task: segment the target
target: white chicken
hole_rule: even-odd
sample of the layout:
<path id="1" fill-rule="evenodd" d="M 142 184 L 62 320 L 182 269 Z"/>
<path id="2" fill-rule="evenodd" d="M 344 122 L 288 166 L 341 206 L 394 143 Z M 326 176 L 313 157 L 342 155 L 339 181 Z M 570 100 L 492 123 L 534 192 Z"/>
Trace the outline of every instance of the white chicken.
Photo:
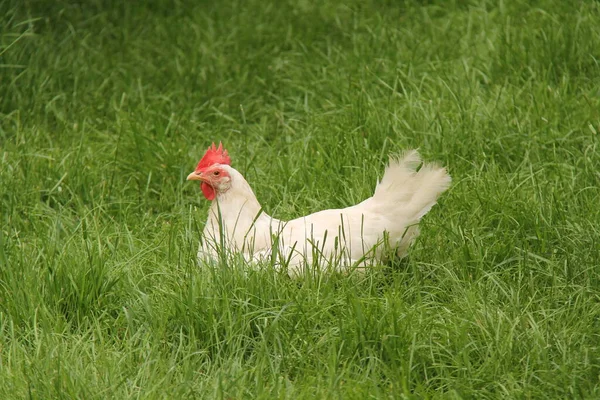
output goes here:
<path id="1" fill-rule="evenodd" d="M 280 221 L 265 213 L 250 186 L 241 174 L 230 166 L 231 159 L 220 143 L 217 149 L 213 142 L 187 180 L 200 180 L 203 195 L 212 202 L 198 253 L 199 263 L 218 259 L 219 255 L 241 252 L 246 260 L 253 262 L 272 260 L 277 266 L 286 267 L 289 275 L 299 275 L 306 267 L 315 266 L 344 270 L 350 268 L 364 268 L 373 263 L 382 261 L 391 254 L 390 249 L 401 258 L 419 233 L 418 222 L 435 204 L 439 195 L 449 188 L 451 179 L 445 169 L 434 164 L 423 164 L 416 150 L 406 152 L 403 156 L 391 159 L 381 181 L 377 185 L 373 196 L 356 205 L 342 209 L 325 210 L 289 221 Z"/>

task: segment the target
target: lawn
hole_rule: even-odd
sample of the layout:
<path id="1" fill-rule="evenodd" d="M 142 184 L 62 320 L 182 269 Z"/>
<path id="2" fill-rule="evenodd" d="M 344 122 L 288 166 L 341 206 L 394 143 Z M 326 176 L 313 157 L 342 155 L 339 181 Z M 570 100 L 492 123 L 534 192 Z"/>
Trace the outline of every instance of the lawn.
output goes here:
<path id="1" fill-rule="evenodd" d="M 449 398 L 600 398 L 600 5 L 597 1 L 371 0 L 78 1 L 0 0 L 0 398 L 287 399 Z M 448 166 L 454 184 L 422 222 L 422 233 L 404 264 L 379 266 L 363 274 L 306 276 L 293 280 L 268 268 L 252 269 L 238 261 L 217 269 L 199 269 L 195 256 L 209 203 L 186 177 L 212 141 L 223 141 L 232 156 L 233 166 L 245 175 L 267 212 L 282 219 L 354 204 L 370 196 L 390 154 L 418 147 L 425 158 Z"/>

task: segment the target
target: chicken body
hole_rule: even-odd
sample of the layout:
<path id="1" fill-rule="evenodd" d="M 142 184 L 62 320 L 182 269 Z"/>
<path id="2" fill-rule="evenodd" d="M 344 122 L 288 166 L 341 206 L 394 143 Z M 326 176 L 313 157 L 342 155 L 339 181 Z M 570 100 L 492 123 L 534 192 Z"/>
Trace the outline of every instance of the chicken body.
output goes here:
<path id="1" fill-rule="evenodd" d="M 349 267 L 365 267 L 388 256 L 390 248 L 400 257 L 404 256 L 409 246 L 419 234 L 418 222 L 436 202 L 439 195 L 449 187 L 451 180 L 445 169 L 433 164 L 424 164 L 416 171 L 421 162 L 417 151 L 410 151 L 400 158 L 392 158 L 381 181 L 377 185 L 373 196 L 356 205 L 347 208 L 325 210 L 289 221 L 280 221 L 268 215 L 263 211 L 250 186 L 240 173 L 228 165 L 220 165 L 230 177 L 230 184 L 226 191 L 217 194 L 210 208 L 198 254 L 199 261 L 217 258 L 220 252 L 241 252 L 247 261 L 256 262 L 267 259 L 274 260 L 278 266 L 286 266 L 290 275 L 298 275 L 306 265 L 313 265 L 315 261 L 322 267 L 345 269 Z"/>

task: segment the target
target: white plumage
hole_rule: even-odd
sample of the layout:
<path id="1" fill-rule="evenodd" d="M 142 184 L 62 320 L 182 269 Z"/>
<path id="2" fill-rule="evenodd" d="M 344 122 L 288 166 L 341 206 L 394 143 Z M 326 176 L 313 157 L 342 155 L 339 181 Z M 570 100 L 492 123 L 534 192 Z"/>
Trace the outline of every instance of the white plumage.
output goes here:
<path id="1" fill-rule="evenodd" d="M 290 275 L 298 275 L 305 266 L 318 265 L 324 269 L 330 268 L 345 269 L 352 267 L 364 267 L 383 260 L 390 255 L 390 248 L 401 258 L 419 233 L 418 222 L 435 204 L 439 195 L 449 188 L 451 180 L 445 169 L 434 164 L 422 163 L 417 151 L 412 150 L 397 158 L 391 158 L 381 181 L 377 185 L 373 196 L 356 205 L 342 209 L 329 209 L 288 221 L 280 221 L 265 213 L 248 183 L 240 173 L 226 163 L 216 163 L 202 170 L 198 169 L 187 178 L 200 180 L 215 190 L 198 255 L 200 262 L 217 258 L 220 252 L 241 252 L 248 261 L 257 262 L 268 259 L 274 260 L 280 266 L 286 266 Z"/>

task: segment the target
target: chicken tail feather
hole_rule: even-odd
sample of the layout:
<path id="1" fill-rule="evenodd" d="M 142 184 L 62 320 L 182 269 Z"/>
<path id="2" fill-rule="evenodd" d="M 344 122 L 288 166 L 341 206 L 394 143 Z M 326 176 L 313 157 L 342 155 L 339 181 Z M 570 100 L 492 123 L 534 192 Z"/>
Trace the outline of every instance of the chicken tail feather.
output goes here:
<path id="1" fill-rule="evenodd" d="M 400 213 L 404 222 L 417 223 L 436 203 L 439 196 L 450 187 L 451 178 L 446 169 L 435 163 L 422 163 L 420 156 L 416 150 L 411 150 L 398 157 L 391 157 L 389 165 L 386 169 L 383 177 L 376 187 L 373 199 L 377 205 L 394 213 Z"/>

